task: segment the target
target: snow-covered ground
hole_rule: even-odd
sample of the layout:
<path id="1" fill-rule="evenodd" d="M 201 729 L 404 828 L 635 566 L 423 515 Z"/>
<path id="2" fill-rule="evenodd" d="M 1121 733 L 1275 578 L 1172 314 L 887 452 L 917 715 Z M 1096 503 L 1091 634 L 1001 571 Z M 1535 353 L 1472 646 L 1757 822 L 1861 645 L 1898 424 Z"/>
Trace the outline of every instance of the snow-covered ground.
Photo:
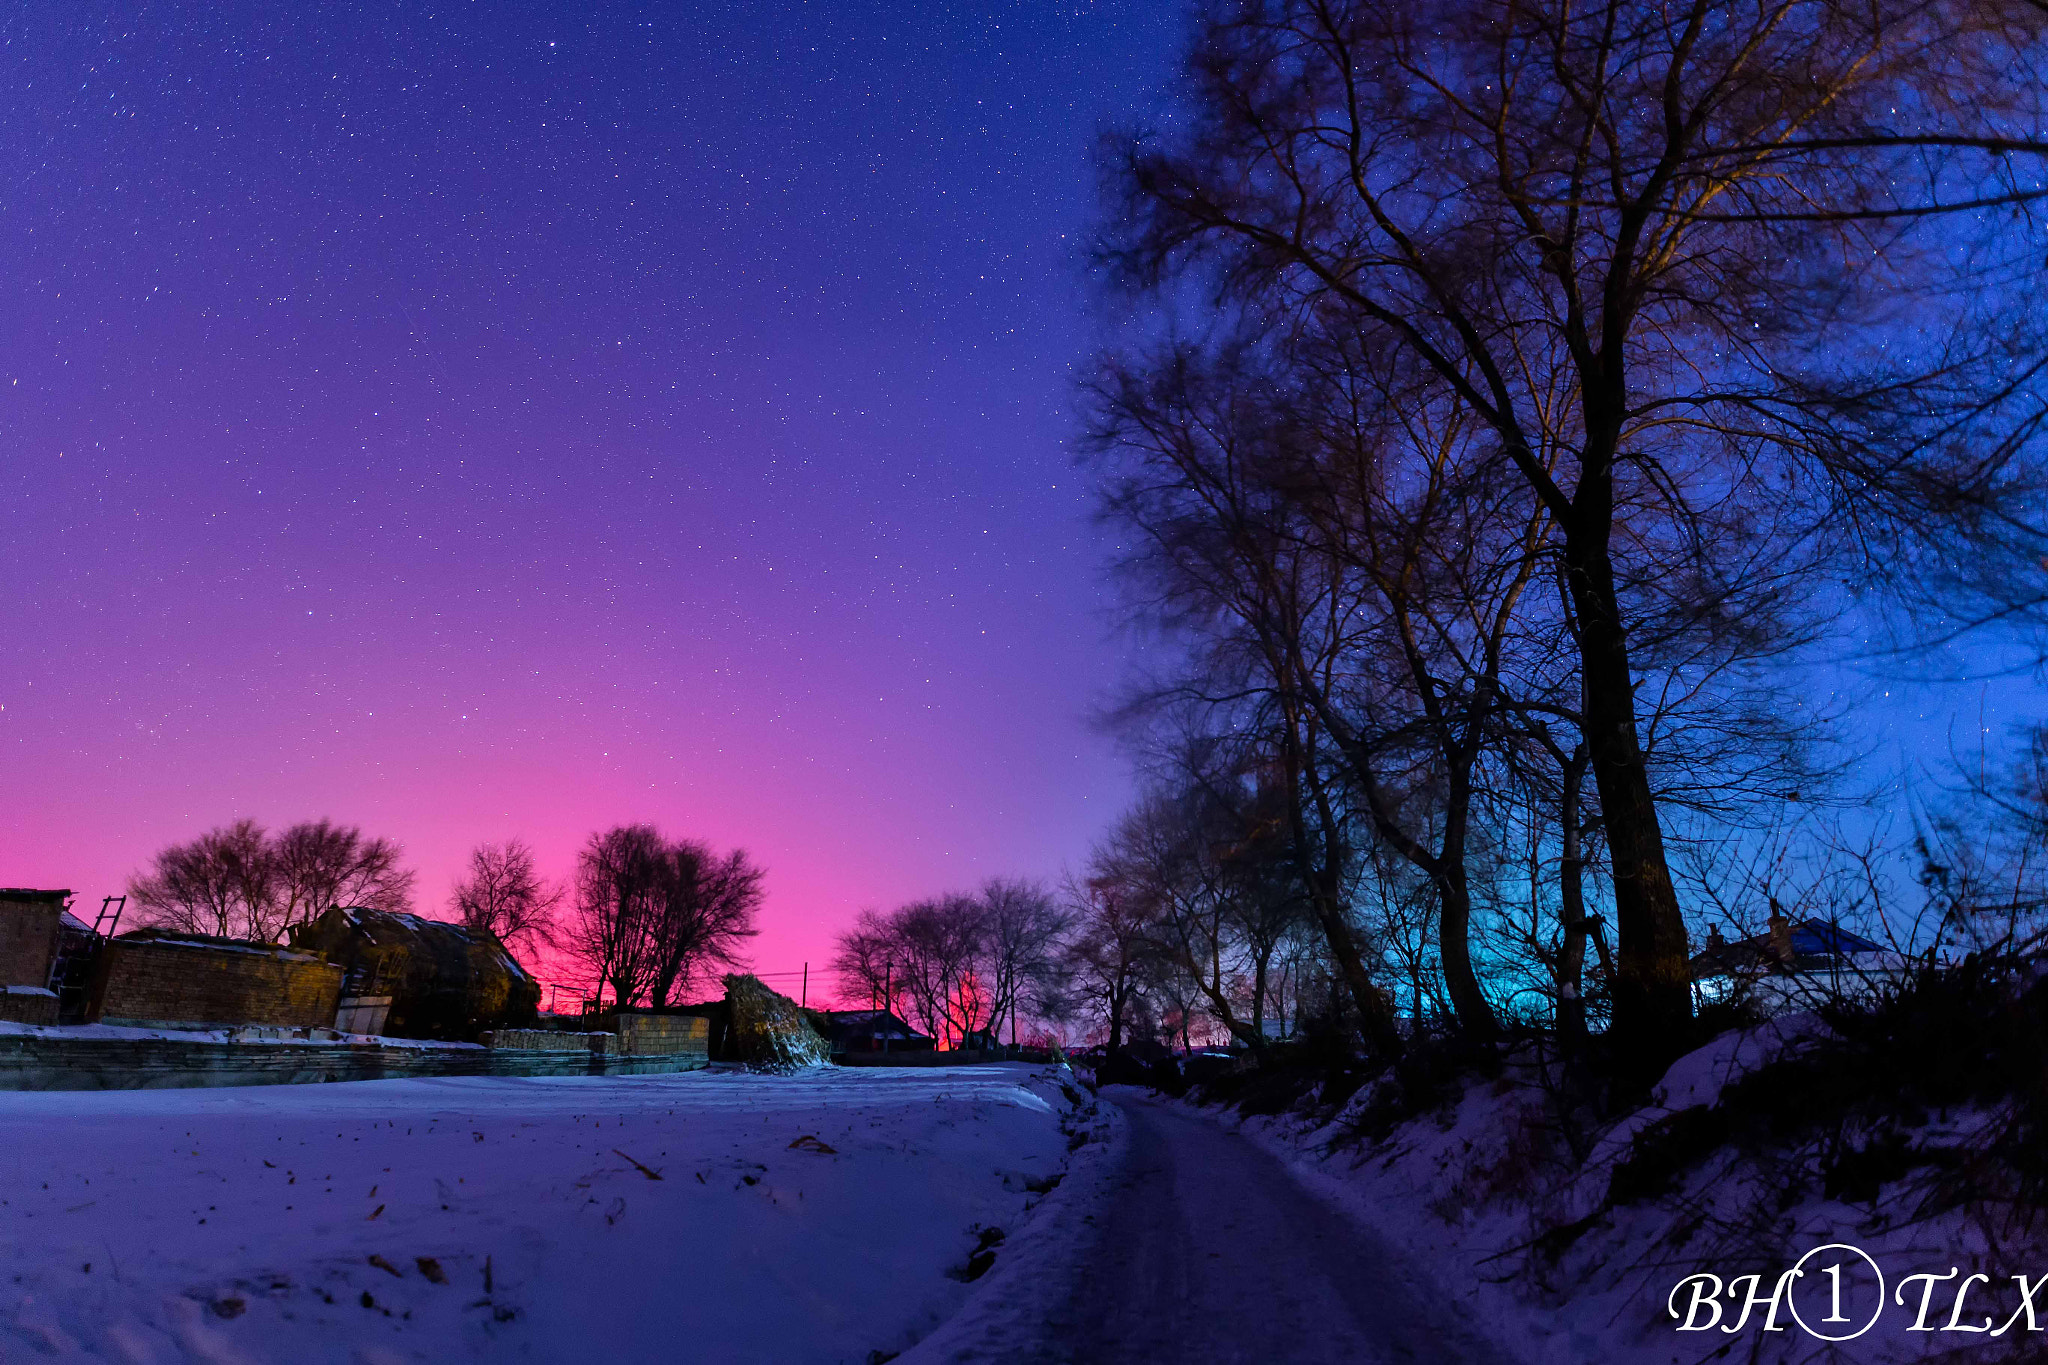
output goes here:
<path id="1" fill-rule="evenodd" d="M 909 1347 L 1004 1274 L 1007 1250 L 1045 1240 L 1042 1232 L 997 1247 L 997 1271 L 974 1285 L 955 1277 L 997 1228 L 1012 1239 L 1068 1164 L 1079 1093 L 1058 1069 L 1015 1066 L 925 1070 L 816 1070 L 783 1076 L 718 1071 L 646 1077 L 456 1078 L 206 1090 L 0 1093 L 0 1360 L 388 1365 L 399 1361 L 630 1360 L 865 1362 Z"/>
<path id="2" fill-rule="evenodd" d="M 1511 1077 L 1469 1084 L 1454 1105 L 1399 1126 L 1383 1144 L 1360 1144 L 1346 1129 L 1367 1091 L 1322 1125 L 1295 1115 L 1247 1119 L 1214 1107 L 1200 1112 L 1239 1130 L 1291 1165 L 1296 1179 L 1404 1253 L 1411 1273 L 1457 1303 L 1467 1320 L 1493 1340 L 1496 1358 L 1532 1365 L 1693 1365 L 1712 1358 L 1780 1364 L 1818 1360 L 1896 1364 L 1963 1352 L 1976 1361 L 2039 1360 L 2048 1352 L 2048 1258 L 2038 1237 L 2005 1242 L 1959 1211 L 1914 1219 L 1918 1190 L 1888 1185 L 1876 1208 L 1825 1198 L 1808 1185 L 1788 1202 L 1748 1155 L 1725 1148 L 1706 1159 L 1663 1197 L 1610 1208 L 1602 1197 L 1637 1133 L 1692 1106 L 1715 1104 L 1726 1084 L 1819 1030 L 1811 1016 L 1793 1016 L 1745 1033 L 1729 1033 L 1675 1063 L 1646 1106 L 1596 1135 L 1585 1161 L 1569 1167 L 1547 1156 L 1542 1092 Z M 1869 1261 L 1834 1251 L 1811 1261 L 1785 1301 L 1805 1303 L 1803 1322 L 1781 1311 L 1766 1332 L 1767 1304 L 1741 1316 L 1740 1277 L 1759 1273 L 1763 1298 L 1806 1251 L 1831 1245 L 1858 1248 Z M 1720 1315 L 1694 1309 L 1681 1280 L 1702 1270 L 1718 1274 Z M 1586 1221 L 1554 1259 L 1528 1252 L 1538 1235 Z M 2015 1274 L 2045 1281 L 2034 1293 L 2041 1330 L 2030 1332 Z M 1828 1263 L 1846 1265 L 1842 1302 L 1830 1305 Z M 1954 1309 L 1955 1290 L 1972 1271 L 1989 1275 Z M 1852 1339 L 1829 1344 L 1814 1333 L 1846 1335 L 1867 1320 L 1872 1325 Z M 1882 1308 L 1866 1263 L 1886 1276 Z M 1973 1325 L 1987 1321 L 2010 1329 L 1997 1335 Z M 1929 1287 L 1903 1277 L 1943 1276 Z M 1836 1326 L 1822 1316 L 1832 1309 L 1848 1320 Z M 1978 1120 L 1958 1113 L 1949 1129 Z M 1688 1315 L 1698 1330 L 1677 1330 Z"/>

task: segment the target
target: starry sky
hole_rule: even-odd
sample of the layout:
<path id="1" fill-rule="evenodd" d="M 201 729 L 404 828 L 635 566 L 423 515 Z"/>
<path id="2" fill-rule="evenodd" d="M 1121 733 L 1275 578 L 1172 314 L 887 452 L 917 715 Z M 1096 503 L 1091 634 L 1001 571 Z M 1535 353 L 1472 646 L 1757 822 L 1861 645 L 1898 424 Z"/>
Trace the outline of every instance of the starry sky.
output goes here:
<path id="1" fill-rule="evenodd" d="M 72 887 L 90 910 L 161 845 L 244 815 L 272 825 L 327 815 L 400 840 L 420 875 L 420 908 L 437 914 L 471 845 L 521 835 L 559 876 L 590 830 L 628 820 L 750 851 L 771 871 L 757 967 L 814 974 L 853 911 L 1004 874 L 1051 875 L 1075 861 L 1128 794 L 1123 761 L 1087 720 L 1122 668 L 1087 486 L 1072 464 L 1073 372 L 1096 336 L 1081 247 L 1094 208 L 1090 148 L 1103 121 L 1147 117 L 1171 85 L 1177 8 L 1150 0 L 1050 3 L 148 4 L 66 0 L 17 6 L 0 25 L 0 494 L 9 516 L 0 556 L 0 884 Z"/>

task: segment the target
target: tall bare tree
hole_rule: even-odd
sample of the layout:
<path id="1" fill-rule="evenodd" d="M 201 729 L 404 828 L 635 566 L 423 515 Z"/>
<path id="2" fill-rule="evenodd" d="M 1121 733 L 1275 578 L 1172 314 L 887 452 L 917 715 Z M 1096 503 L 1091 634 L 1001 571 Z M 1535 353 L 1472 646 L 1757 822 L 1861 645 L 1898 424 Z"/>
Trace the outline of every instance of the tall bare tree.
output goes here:
<path id="1" fill-rule="evenodd" d="M 1007 1017 L 1015 1034 L 1018 1017 L 1051 1018 L 1063 1009 L 1066 983 L 1061 947 L 1071 925 L 1071 913 L 1046 886 L 1029 880 L 998 877 L 985 882 L 977 894 L 983 910 L 981 973 L 986 979 L 990 995 L 990 1027 L 996 1030 Z"/>
<path id="2" fill-rule="evenodd" d="M 1545 560 L 1547 528 L 1543 510 L 1503 485 L 1498 457 L 1472 438 L 1474 424 L 1455 417 L 1436 430 L 1403 409 L 1380 366 L 1341 341 L 1319 344 L 1297 332 L 1282 338 L 1248 337 L 1208 353 L 1182 346 L 1131 367 L 1113 366 L 1098 387 L 1098 443 L 1119 459 L 1108 507 L 1139 547 L 1130 561 L 1210 634 L 1241 640 L 1230 652 L 1286 714 L 1300 713 L 1324 736 L 1371 832 L 1430 879 L 1437 897 L 1442 969 L 1460 1022 L 1472 1035 L 1491 1036 L 1494 1017 L 1472 964 L 1466 847 L 1472 835 L 1474 773 L 1501 724 L 1508 655 L 1525 595 Z"/>
<path id="3" fill-rule="evenodd" d="M 323 819 L 292 825 L 272 836 L 254 821 L 244 819 L 158 853 L 149 871 L 131 878 L 129 890 L 150 923 L 267 943 L 339 904 L 396 912 L 411 911 L 415 873 L 402 864 L 403 848 L 388 838 L 364 836 L 360 829 Z"/>
<path id="4" fill-rule="evenodd" d="M 156 854 L 148 870 L 131 876 L 127 888 L 147 922 L 188 932 L 269 941 L 280 931 L 274 908 L 275 867 L 266 833 L 256 822 L 246 819 L 209 831 L 188 842 L 167 847 Z"/>
<path id="5" fill-rule="evenodd" d="M 1069 884 L 1067 895 L 1075 915 L 1075 929 L 1066 950 L 1077 993 L 1103 1019 L 1109 1053 L 1113 1056 L 1125 1050 L 1128 1028 L 1141 1011 L 1150 962 L 1142 897 L 1130 894 L 1112 879 Z"/>
<path id="6" fill-rule="evenodd" d="M 575 912 L 565 936 L 569 950 L 619 1006 L 670 1005 L 708 969 L 736 965 L 739 949 L 755 932 L 754 921 L 763 897 L 762 872 L 741 849 L 721 857 L 699 842 L 668 840 L 652 825 L 619 826 L 593 835 L 579 856 L 575 886 Z"/>
<path id="7" fill-rule="evenodd" d="M 365 836 L 360 829 L 323 819 L 295 824 L 278 833 L 272 844 L 281 930 L 305 923 L 334 906 L 357 906 L 394 913 L 411 911 L 415 873 L 401 864 L 402 848 L 391 839 Z"/>
<path id="8" fill-rule="evenodd" d="M 682 1003 L 680 996 L 700 985 L 706 973 L 737 965 L 745 942 L 756 934 L 755 921 L 764 896 L 762 882 L 766 871 L 752 863 L 743 849 L 720 856 L 701 843 L 680 840 L 667 847 L 649 923 L 651 968 L 648 999 L 655 1005 Z"/>
<path id="9" fill-rule="evenodd" d="M 1071 918 L 1067 908 L 1043 886 L 1022 879 L 992 878 L 976 892 L 948 894 L 912 902 L 889 911 L 864 910 L 851 928 L 839 936 L 832 968 L 845 988 L 902 1008 L 903 1017 L 940 1040 L 963 1045 L 972 1035 L 992 1034 L 1003 1020 L 1029 1010 L 1048 1017 L 1063 1004 L 1062 944 Z"/>
<path id="10" fill-rule="evenodd" d="M 504 943 L 531 952 L 552 946 L 555 932 L 554 918 L 566 894 L 565 888 L 550 884 L 536 869 L 533 852 L 523 840 L 515 838 L 500 844 L 481 844 L 472 850 L 468 867 L 451 892 L 450 907 L 459 923 L 475 932 L 491 934 Z"/>
<path id="11" fill-rule="evenodd" d="M 571 955 L 587 970 L 601 993 L 608 990 L 617 1006 L 634 1006 L 643 999 L 656 974 L 653 927 L 667 871 L 667 845 L 653 825 L 618 826 L 592 835 L 579 855 L 574 882 L 574 913 L 564 937 Z"/>

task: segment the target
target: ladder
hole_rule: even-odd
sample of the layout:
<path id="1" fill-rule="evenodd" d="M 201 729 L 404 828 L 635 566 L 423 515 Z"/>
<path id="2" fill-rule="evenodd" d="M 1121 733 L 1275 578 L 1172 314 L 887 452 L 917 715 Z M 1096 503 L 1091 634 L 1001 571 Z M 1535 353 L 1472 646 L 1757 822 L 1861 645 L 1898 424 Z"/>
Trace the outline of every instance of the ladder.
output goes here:
<path id="1" fill-rule="evenodd" d="M 119 921 L 125 909 L 126 895 L 105 897 L 93 925 L 93 931 L 96 937 L 103 939 L 110 939 L 117 930 Z"/>

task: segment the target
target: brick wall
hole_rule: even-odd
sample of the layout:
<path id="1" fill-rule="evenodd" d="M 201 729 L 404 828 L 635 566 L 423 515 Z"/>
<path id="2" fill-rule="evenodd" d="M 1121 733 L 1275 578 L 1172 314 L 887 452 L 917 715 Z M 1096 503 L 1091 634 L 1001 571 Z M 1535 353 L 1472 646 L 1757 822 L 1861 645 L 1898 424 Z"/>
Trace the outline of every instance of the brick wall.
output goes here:
<path id="1" fill-rule="evenodd" d="M 28 986 L 0 987 L 0 1020 L 39 1025 L 55 1025 L 58 1020 L 58 997 L 46 988 Z"/>
<path id="2" fill-rule="evenodd" d="M 225 947 L 213 944 L 186 944 L 173 939 L 131 940 L 123 937 L 108 944 L 94 1018 L 213 1024 L 249 1023 L 287 1027 L 331 1027 L 335 1019 L 343 975 L 341 968 L 309 956 L 280 949 Z"/>
<path id="3" fill-rule="evenodd" d="M 709 1038 L 709 1021 L 701 1017 L 677 1015 L 629 1014 L 613 1014 L 598 1020 L 595 1026 L 618 1036 L 613 1050 L 626 1054 L 651 1055 L 688 1052 L 707 1053 Z"/>
<path id="4" fill-rule="evenodd" d="M 65 892 L 20 892 L 0 891 L 0 986 L 21 985 L 46 988 L 57 942 Z"/>

